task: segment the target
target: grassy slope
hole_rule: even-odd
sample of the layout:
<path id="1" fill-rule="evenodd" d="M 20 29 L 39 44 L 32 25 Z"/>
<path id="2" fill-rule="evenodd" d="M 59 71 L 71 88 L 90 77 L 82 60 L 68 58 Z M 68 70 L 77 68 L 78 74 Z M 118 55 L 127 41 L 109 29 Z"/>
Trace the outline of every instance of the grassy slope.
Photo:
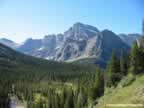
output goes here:
<path id="1" fill-rule="evenodd" d="M 67 61 L 65 61 L 69 63 L 82 64 L 86 65 L 91 64 L 97 64 L 103 68 L 107 67 L 106 66 L 106 60 L 105 62 L 102 58 L 92 57 L 83 57 L 85 58 L 72 59 Z"/>
<path id="2" fill-rule="evenodd" d="M 120 87 L 120 85 L 115 89 L 112 90 L 111 93 L 104 94 L 106 95 L 104 96 L 99 99 L 99 103 L 96 108 L 116 108 L 114 107 L 104 107 L 104 105 L 111 104 L 144 104 L 144 75 L 140 76 L 137 76 L 136 80 L 131 84 L 128 86 L 124 87 Z M 137 107 L 136 107 L 134 108 L 139 108 Z"/>

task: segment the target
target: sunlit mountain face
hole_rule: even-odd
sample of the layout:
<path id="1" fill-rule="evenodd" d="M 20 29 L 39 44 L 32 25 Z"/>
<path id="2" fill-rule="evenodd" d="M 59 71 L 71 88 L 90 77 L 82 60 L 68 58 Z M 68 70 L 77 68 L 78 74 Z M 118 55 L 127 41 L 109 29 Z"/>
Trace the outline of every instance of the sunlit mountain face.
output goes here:
<path id="1" fill-rule="evenodd" d="M 89 25 L 84 24 L 77 22 L 79 23 L 76 23 L 66 31 L 64 33 L 55 35 L 56 34 L 51 35 L 47 35 L 42 39 L 34 39 L 30 38 L 25 41 L 24 43 L 19 45 L 20 46 L 15 47 L 11 44 L 8 44 L 8 42 L 3 42 L 4 44 L 14 48 L 18 51 L 22 52 L 23 53 L 37 57 L 46 59 L 48 60 L 61 61 L 65 62 L 65 61 L 69 62 L 85 60 L 85 58 L 88 63 L 106 65 L 107 60 L 110 58 L 112 50 L 115 50 L 117 55 L 120 55 L 120 50 L 118 49 L 123 49 L 127 52 L 128 52 L 130 47 L 129 44 L 127 45 L 126 39 L 132 43 L 131 40 L 131 36 L 129 36 L 130 39 L 127 39 L 128 36 L 119 36 L 117 35 L 113 32 L 109 30 L 99 31 L 96 27 Z M 133 42 L 135 39 L 134 37 Z M 10 42 L 13 43 L 14 45 L 14 42 Z"/>

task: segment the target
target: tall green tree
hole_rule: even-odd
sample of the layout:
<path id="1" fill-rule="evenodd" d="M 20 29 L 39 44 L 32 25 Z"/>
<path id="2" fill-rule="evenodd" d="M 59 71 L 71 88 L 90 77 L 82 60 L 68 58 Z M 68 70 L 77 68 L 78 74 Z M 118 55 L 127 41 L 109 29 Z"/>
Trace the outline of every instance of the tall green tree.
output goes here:
<path id="1" fill-rule="evenodd" d="M 64 108 L 74 108 L 74 99 L 73 101 L 74 97 L 74 96 L 72 88 L 70 88 L 68 92 L 66 93 L 68 93 L 64 106 Z"/>
<path id="2" fill-rule="evenodd" d="M 127 60 L 126 55 L 123 49 L 121 50 L 120 61 L 120 71 L 122 75 L 126 75 L 127 73 Z"/>
<path id="3" fill-rule="evenodd" d="M 101 96 L 104 92 L 104 78 L 103 73 L 99 67 L 97 67 L 96 74 L 95 73 L 95 78 L 92 85 L 91 86 L 89 90 L 89 96 L 92 101 Z"/>
<path id="4" fill-rule="evenodd" d="M 143 34 L 140 40 L 139 54 L 139 70 L 140 68 L 139 73 L 144 73 L 144 37 Z"/>
<path id="5" fill-rule="evenodd" d="M 119 61 L 116 56 L 114 51 L 113 50 L 112 55 L 107 68 L 107 78 L 106 76 L 107 80 L 106 78 L 106 84 L 108 87 L 115 86 L 116 86 L 116 85 L 120 79 L 120 72 L 119 65 Z"/>
<path id="6" fill-rule="evenodd" d="M 136 42 L 133 44 L 133 46 L 130 53 L 129 67 L 129 72 L 135 74 L 136 74 L 140 73 L 141 69 L 141 65 L 140 60 L 141 62 L 140 57 L 141 59 L 140 54 L 140 50 Z"/>

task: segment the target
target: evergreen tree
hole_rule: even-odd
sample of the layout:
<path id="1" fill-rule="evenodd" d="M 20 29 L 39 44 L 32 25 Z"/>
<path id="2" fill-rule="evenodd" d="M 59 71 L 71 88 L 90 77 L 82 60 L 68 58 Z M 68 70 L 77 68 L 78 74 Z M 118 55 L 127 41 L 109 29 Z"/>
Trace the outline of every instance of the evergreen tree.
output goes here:
<path id="1" fill-rule="evenodd" d="M 120 71 L 122 75 L 126 75 L 127 73 L 127 63 L 126 54 L 125 54 L 123 49 L 121 50 L 120 63 Z"/>
<path id="2" fill-rule="evenodd" d="M 84 87 L 84 84 L 82 84 L 79 92 L 77 98 L 77 107 L 75 108 L 85 108 L 83 107 L 87 106 L 87 98 L 88 98 L 87 94 L 88 90 L 87 92 L 85 85 Z"/>
<path id="3" fill-rule="evenodd" d="M 92 101 L 101 96 L 104 92 L 104 80 L 101 69 L 98 67 L 97 68 L 95 78 L 92 85 L 91 86 L 89 90 L 89 94 L 90 98 Z"/>
<path id="4" fill-rule="evenodd" d="M 140 38 L 140 42 L 139 53 L 138 51 L 139 55 L 139 73 L 144 73 L 144 36 L 142 36 L 141 40 Z"/>
<path id="5" fill-rule="evenodd" d="M 59 102 L 59 98 L 57 94 L 55 94 L 54 99 L 54 105 L 55 107 L 53 108 L 59 108 L 60 106 Z"/>
<path id="6" fill-rule="evenodd" d="M 48 108 L 53 108 L 53 95 L 54 95 L 52 90 L 50 89 L 48 92 Z"/>
<path id="7" fill-rule="evenodd" d="M 119 62 L 116 56 L 114 50 L 112 53 L 112 56 L 109 62 L 107 69 L 107 75 L 106 84 L 108 87 L 115 86 L 116 86 L 116 85 L 120 79 L 121 78 L 119 66 Z"/>
<path id="8" fill-rule="evenodd" d="M 63 108 L 64 108 L 64 106 L 66 99 L 66 94 L 67 96 L 66 92 L 66 88 L 64 86 L 60 95 L 60 106 L 58 107 Z"/>
<path id="9" fill-rule="evenodd" d="M 68 95 L 65 102 L 64 107 L 65 108 L 74 108 L 74 102 L 73 98 L 74 100 L 73 90 L 71 89 L 67 92 L 68 94 Z"/>
<path id="10" fill-rule="evenodd" d="M 139 54 L 140 51 L 136 42 L 133 44 L 133 46 L 130 53 L 130 58 L 129 71 L 130 73 L 137 74 L 139 73 L 141 69 L 139 68 L 141 68 L 140 61 L 141 61 L 140 58 L 140 52 Z"/>

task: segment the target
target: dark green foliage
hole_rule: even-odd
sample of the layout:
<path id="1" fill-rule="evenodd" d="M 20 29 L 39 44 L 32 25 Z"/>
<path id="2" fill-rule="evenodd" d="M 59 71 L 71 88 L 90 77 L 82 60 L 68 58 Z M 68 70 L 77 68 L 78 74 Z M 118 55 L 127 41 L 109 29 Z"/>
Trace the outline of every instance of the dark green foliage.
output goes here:
<path id="1" fill-rule="evenodd" d="M 133 73 L 137 73 L 137 69 L 138 71 L 137 66 L 139 65 L 138 61 L 139 63 L 138 58 L 138 47 L 136 42 L 135 42 L 131 50 L 130 57 L 130 63 L 129 68 L 129 72 Z"/>
<path id="2" fill-rule="evenodd" d="M 0 94 L 0 108 L 11 108 L 9 107 L 10 105 L 10 100 L 7 94 Z"/>
<path id="3" fill-rule="evenodd" d="M 106 82 L 106 86 L 109 87 L 113 86 L 117 86 L 118 82 L 125 76 L 128 74 L 129 75 L 135 76 L 133 75 L 135 75 L 144 73 L 144 60 L 143 62 L 144 58 L 144 37 L 141 37 L 143 38 L 133 44 L 133 46 L 131 50 L 129 58 L 127 56 L 124 52 L 124 50 L 121 50 L 121 53 L 120 60 L 117 58 L 114 52 L 113 51 L 112 56 L 110 60 L 106 71 L 107 71 L 106 74 L 105 80 Z M 130 76 L 130 80 L 126 81 L 127 82 L 131 82 L 133 81 L 133 77 L 131 78 Z M 125 80 L 127 80 L 126 77 Z"/>
<path id="4" fill-rule="evenodd" d="M 3 105 L 3 103 L 9 105 L 9 97 L 11 97 L 7 95 L 13 95 L 17 97 L 19 101 L 26 101 L 27 103 L 27 107 L 30 108 L 77 108 L 77 106 L 81 105 L 81 108 L 88 106 L 88 91 L 89 86 L 90 84 L 91 88 L 95 87 L 94 85 L 99 81 L 96 81 L 95 77 L 93 78 L 95 75 L 96 66 L 92 65 L 79 65 L 63 63 L 53 62 L 55 61 L 49 61 L 32 57 L 31 56 L 27 56 L 14 51 L 11 49 L 0 44 L 0 51 L 1 49 L 0 56 L 0 94 L 5 94 L 5 98 L 3 102 L 1 97 L 0 100 L 0 105 Z M 40 99 L 36 101 L 35 99 L 37 95 L 40 95 Z M 100 96 L 99 93 L 94 93 L 96 97 Z M 71 85 L 66 85 L 67 82 L 71 84 L 73 84 Z M 73 85 L 74 86 L 77 89 L 73 89 Z"/>
<path id="5" fill-rule="evenodd" d="M 87 88 L 83 86 L 87 86 L 89 85 L 84 85 L 82 86 L 81 86 L 80 90 L 77 96 L 76 108 L 82 108 L 86 106 L 87 106 L 87 103 L 88 97 L 87 94 L 88 96 L 87 92 L 88 94 L 88 89 L 85 89 Z"/>
<path id="6" fill-rule="evenodd" d="M 108 87 L 115 86 L 116 86 L 119 81 L 120 81 L 121 77 L 120 68 L 119 61 L 116 56 L 113 50 L 111 60 L 109 62 L 107 69 L 107 75 L 106 84 Z"/>
<path id="7" fill-rule="evenodd" d="M 74 108 L 74 99 L 73 101 L 74 97 L 73 90 L 70 88 L 67 94 L 68 94 L 66 98 L 65 105 L 64 103 L 64 108 Z"/>
<path id="8" fill-rule="evenodd" d="M 144 54 L 142 50 L 143 49 L 138 47 L 137 43 L 134 43 L 134 44 L 131 50 L 130 57 L 129 72 L 134 74 L 138 74 L 142 72 L 143 72 L 143 63 L 144 65 L 143 60 L 144 55 L 142 54 Z"/>
<path id="9" fill-rule="evenodd" d="M 66 91 L 65 87 L 64 87 L 60 95 L 60 108 L 64 108 L 64 106 L 66 98 Z"/>
<path id="10" fill-rule="evenodd" d="M 103 73 L 99 67 L 98 67 L 96 71 L 95 79 L 92 85 L 89 90 L 89 95 L 91 100 L 94 100 L 102 95 L 103 95 L 104 91 L 104 78 Z"/>
<path id="11" fill-rule="evenodd" d="M 127 58 L 125 53 L 123 49 L 121 50 L 120 63 L 120 70 L 121 74 L 125 76 L 127 73 L 127 66 L 128 68 L 127 62 Z"/>

